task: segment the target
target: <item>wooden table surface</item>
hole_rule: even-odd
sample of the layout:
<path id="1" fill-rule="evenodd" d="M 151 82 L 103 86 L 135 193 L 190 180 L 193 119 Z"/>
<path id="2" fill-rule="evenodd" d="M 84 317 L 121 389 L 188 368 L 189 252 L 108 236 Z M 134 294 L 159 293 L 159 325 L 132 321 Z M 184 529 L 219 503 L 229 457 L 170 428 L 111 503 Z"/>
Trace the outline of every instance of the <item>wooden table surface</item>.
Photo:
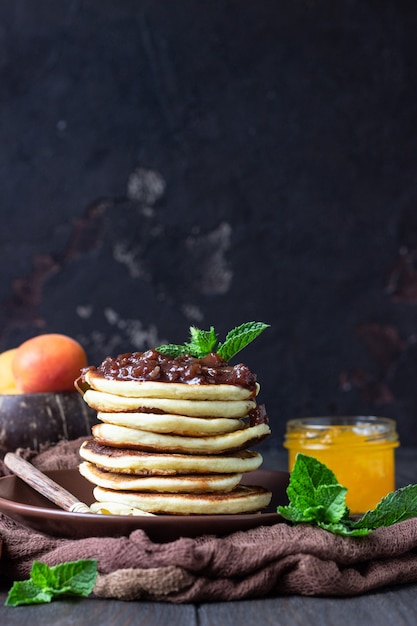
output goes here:
<path id="1" fill-rule="evenodd" d="M 21 626 L 43 623 L 53 626 L 75 625 L 124 626 L 133 625 L 160 626 L 164 624 L 210 626 L 260 625 L 289 626 L 305 625 L 314 626 L 332 626 L 356 624 L 366 624 L 366 626 L 403 625 L 415 626 L 417 622 L 417 584 L 387 588 L 354 598 L 322 598 L 295 596 L 231 602 L 173 605 L 168 603 L 150 602 L 127 602 L 89 598 L 55 600 L 51 604 L 19 607 L 4 607 L 8 589 L 0 589 L 0 625 Z M 397 487 L 417 482 L 417 448 L 401 448 L 396 453 Z M 263 467 L 267 469 L 286 470 L 286 454 L 280 451 L 262 450 L 264 457 Z"/>

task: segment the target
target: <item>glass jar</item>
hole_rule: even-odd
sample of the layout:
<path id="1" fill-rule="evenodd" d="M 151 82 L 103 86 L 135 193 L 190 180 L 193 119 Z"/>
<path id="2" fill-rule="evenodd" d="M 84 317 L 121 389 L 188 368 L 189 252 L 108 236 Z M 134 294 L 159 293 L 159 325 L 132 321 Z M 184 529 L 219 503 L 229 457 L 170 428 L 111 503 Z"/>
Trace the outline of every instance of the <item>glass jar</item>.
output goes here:
<path id="1" fill-rule="evenodd" d="M 352 514 L 359 514 L 371 509 L 388 493 L 395 489 L 395 465 L 394 450 L 399 444 L 395 421 L 391 419 L 372 416 L 355 416 L 351 417 L 313 417 L 288 420 L 284 444 L 289 454 L 288 465 L 291 472 L 297 452 L 314 457 L 323 463 L 334 472 L 340 484 L 347 488 L 346 503 Z"/>

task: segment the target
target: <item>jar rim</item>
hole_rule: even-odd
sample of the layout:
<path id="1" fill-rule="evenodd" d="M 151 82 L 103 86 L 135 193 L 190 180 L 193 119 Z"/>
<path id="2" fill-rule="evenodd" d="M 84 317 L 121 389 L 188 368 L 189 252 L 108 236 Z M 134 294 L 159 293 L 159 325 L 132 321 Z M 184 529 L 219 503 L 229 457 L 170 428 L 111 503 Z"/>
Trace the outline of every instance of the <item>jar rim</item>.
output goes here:
<path id="1" fill-rule="evenodd" d="M 371 444 L 399 445 L 395 420 L 386 417 L 368 416 L 320 416 L 316 417 L 293 418 L 287 422 L 286 429 L 284 447 L 290 446 L 294 442 L 299 441 L 301 436 L 304 445 L 309 446 L 322 445 L 326 442 L 335 444 L 342 433 L 347 431 L 352 432 L 356 437 L 348 443 L 344 442 L 344 447 L 358 445 L 361 440 Z"/>
<path id="2" fill-rule="evenodd" d="M 293 418 L 287 421 L 287 426 L 300 426 L 317 427 L 317 428 L 329 426 L 353 426 L 363 424 L 378 424 L 387 426 L 388 429 L 396 429 L 396 421 L 392 418 L 370 415 L 372 416 L 358 415 L 343 415 L 341 416 L 311 416 L 307 417 Z"/>

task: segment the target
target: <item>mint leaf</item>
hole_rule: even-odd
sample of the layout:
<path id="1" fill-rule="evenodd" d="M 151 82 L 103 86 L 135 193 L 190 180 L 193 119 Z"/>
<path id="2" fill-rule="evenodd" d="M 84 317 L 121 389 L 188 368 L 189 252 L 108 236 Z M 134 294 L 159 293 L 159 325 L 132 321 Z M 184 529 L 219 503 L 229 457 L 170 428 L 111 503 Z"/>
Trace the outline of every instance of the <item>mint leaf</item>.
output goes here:
<path id="1" fill-rule="evenodd" d="M 95 583 L 97 572 L 97 561 L 93 560 L 79 560 L 57 565 L 49 568 L 54 578 L 55 586 L 55 590 L 59 593 L 63 593 L 86 597 L 92 592 Z M 37 581 L 32 573 L 32 577 L 36 583 Z"/>
<path id="2" fill-rule="evenodd" d="M 188 344 L 183 345 L 171 344 L 162 345 L 157 347 L 156 350 L 161 353 L 174 358 L 185 355 L 189 353 L 187 346 Z"/>
<path id="3" fill-rule="evenodd" d="M 45 589 L 52 589 L 57 586 L 56 578 L 52 567 L 40 562 L 34 561 L 32 567 L 30 574 L 30 577 L 33 583 L 39 587 Z"/>
<path id="4" fill-rule="evenodd" d="M 346 517 L 348 513 L 345 501 L 347 489 L 338 483 L 337 479 L 332 471 L 316 459 L 299 453 L 290 476 L 290 481 L 287 489 L 290 505 L 286 507 L 282 506 L 278 507 L 278 511 L 284 518 L 294 522 L 307 522 L 336 523 Z"/>
<path id="5" fill-rule="evenodd" d="M 93 591 L 97 575 L 97 560 L 79 560 L 72 562 L 67 562 L 50 567 L 37 561 L 33 562 L 29 580 L 15 582 L 10 590 L 5 603 L 8 606 L 17 606 L 22 604 L 43 603 L 51 602 L 53 598 L 64 594 L 77 596 L 86 597 Z"/>
<path id="6" fill-rule="evenodd" d="M 279 506 L 277 510 L 284 518 L 295 523 L 309 523 L 314 524 L 332 533 L 347 536 L 365 536 L 380 526 L 389 526 L 398 522 L 417 516 L 417 485 L 409 485 L 388 494 L 379 502 L 373 510 L 367 512 L 360 518 L 356 520 L 349 517 L 349 510 L 345 503 L 347 489 L 338 483 L 336 476 L 327 466 L 313 457 L 297 454 L 295 463 L 290 475 L 290 479 L 287 491 L 289 502 L 288 506 Z"/>
<path id="7" fill-rule="evenodd" d="M 287 492 L 289 498 L 292 503 L 300 509 L 304 509 L 314 506 L 318 503 L 318 491 L 321 486 L 339 485 L 337 479 L 333 472 L 322 463 L 313 457 L 302 454 L 298 454 L 291 474 Z"/>
<path id="8" fill-rule="evenodd" d="M 217 343 L 217 335 L 211 326 L 209 331 L 201 330 L 193 326 L 190 329 L 190 342 L 185 344 L 188 349 L 190 354 L 198 358 L 202 358 L 213 351 Z"/>
<path id="9" fill-rule="evenodd" d="M 262 332 L 269 326 L 267 324 L 260 322 L 247 322 L 230 331 L 226 336 L 224 343 L 220 343 L 217 348 L 217 352 L 225 361 L 229 361 L 234 356 L 250 343 Z"/>
<path id="10" fill-rule="evenodd" d="M 346 505 L 346 497 L 347 489 L 339 484 L 335 474 L 324 464 L 313 457 L 302 454 L 297 454 L 295 463 L 291 473 L 287 493 L 289 500 L 289 506 L 280 506 L 276 509 L 284 518 L 295 523 L 308 523 L 316 525 L 332 533 L 344 535 L 365 534 L 364 529 L 353 531 L 350 526 L 349 511 Z"/>
<path id="11" fill-rule="evenodd" d="M 290 502 L 291 503 L 285 506 L 282 505 L 278 506 L 277 511 L 283 517 L 287 520 L 292 522 L 296 524 L 299 523 L 306 523 L 314 521 L 314 514 L 311 514 L 310 509 L 301 509 L 294 505 Z"/>
<path id="12" fill-rule="evenodd" d="M 388 494 L 376 505 L 375 509 L 367 512 L 357 521 L 352 524 L 352 528 L 357 529 L 370 528 L 374 529 L 383 526 L 389 526 L 395 523 L 417 516 L 417 484 L 406 486 Z"/>
<path id="13" fill-rule="evenodd" d="M 208 331 L 199 329 L 193 326 L 190 327 L 190 340 L 182 345 L 178 344 L 165 344 L 154 348 L 161 353 L 175 358 L 187 354 L 196 358 L 202 358 L 213 352 L 217 352 L 225 361 L 229 361 L 232 357 L 254 340 L 259 334 L 270 326 L 261 322 L 247 322 L 230 331 L 226 336 L 224 343 L 219 343 L 217 334 L 212 326 Z"/>
<path id="14" fill-rule="evenodd" d="M 339 484 L 332 484 L 330 485 L 320 485 L 316 492 L 316 498 L 321 509 L 318 513 L 318 521 L 326 523 L 337 523 L 347 515 L 346 498 L 347 489 Z"/>
<path id="15" fill-rule="evenodd" d="M 5 604 L 7 606 L 16 606 L 30 604 L 50 603 L 54 594 L 44 590 L 31 580 L 22 581 L 14 582 L 12 587 L 9 592 Z"/>
<path id="16" fill-rule="evenodd" d="M 348 520 L 337 523 L 329 523 L 317 522 L 317 525 L 329 532 L 340 535 L 345 536 L 364 536 L 370 534 L 371 530 L 367 528 L 360 529 L 356 529 L 352 528 Z"/>

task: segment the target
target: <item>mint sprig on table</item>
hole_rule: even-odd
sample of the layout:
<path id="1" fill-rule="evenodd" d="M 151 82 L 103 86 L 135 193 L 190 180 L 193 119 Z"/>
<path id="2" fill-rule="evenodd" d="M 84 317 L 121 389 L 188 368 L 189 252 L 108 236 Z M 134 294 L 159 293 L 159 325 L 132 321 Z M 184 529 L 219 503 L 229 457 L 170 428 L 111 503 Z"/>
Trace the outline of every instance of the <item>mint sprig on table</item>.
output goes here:
<path id="1" fill-rule="evenodd" d="M 345 503 L 347 489 L 339 483 L 334 473 L 324 464 L 314 458 L 300 453 L 296 456 L 296 460 L 290 475 L 290 480 L 287 490 L 289 501 L 288 506 L 279 506 L 276 511 L 286 519 L 295 523 L 307 523 L 316 525 L 332 533 L 347 536 L 365 536 L 380 526 L 389 526 L 398 522 L 417 516 L 417 485 L 409 485 L 389 493 L 378 503 L 374 509 L 368 511 L 358 519 L 351 518 L 349 509 Z"/>
<path id="2" fill-rule="evenodd" d="M 48 603 L 58 596 L 66 595 L 86 597 L 93 591 L 97 575 L 97 560 L 80 560 L 59 564 L 51 567 L 38 561 L 33 562 L 29 580 L 15 581 L 8 594 L 5 604 L 7 606 Z"/>
<path id="3" fill-rule="evenodd" d="M 175 357 L 189 355 L 196 358 L 202 358 L 211 353 L 217 353 L 227 362 L 250 343 L 262 332 L 270 326 L 262 322 L 246 322 L 228 332 L 224 342 L 219 342 L 217 334 L 212 325 L 208 331 L 199 329 L 193 326 L 190 327 L 190 336 L 189 340 L 183 344 L 168 344 L 159 346 L 155 349 L 165 355 Z"/>

